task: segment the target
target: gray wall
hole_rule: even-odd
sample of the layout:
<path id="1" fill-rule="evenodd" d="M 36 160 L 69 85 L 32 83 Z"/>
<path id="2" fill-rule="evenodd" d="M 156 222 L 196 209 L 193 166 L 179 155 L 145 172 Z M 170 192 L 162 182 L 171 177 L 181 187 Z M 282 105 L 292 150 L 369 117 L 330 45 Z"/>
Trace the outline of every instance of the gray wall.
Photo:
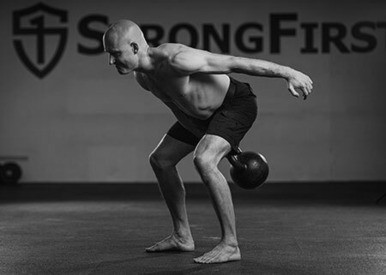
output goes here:
<path id="1" fill-rule="evenodd" d="M 155 178 L 148 163 L 148 155 L 174 121 L 170 111 L 147 92 L 138 87 L 132 76 L 119 76 L 113 67 L 107 67 L 107 55 L 100 53 L 95 54 L 79 52 L 79 46 L 97 51 L 99 45 L 91 31 L 102 32 L 106 29 L 105 21 L 112 22 L 121 18 L 128 18 L 146 26 L 157 25 L 165 32 L 159 42 L 168 42 L 174 31 L 177 41 L 188 44 L 194 43 L 191 32 L 177 24 L 186 23 L 193 27 L 190 31 L 197 34 L 197 47 L 204 48 L 204 24 L 212 25 L 223 38 L 222 29 L 229 27 L 229 39 L 221 45 L 230 45 L 228 54 L 265 59 L 296 68 L 309 74 L 314 82 L 314 92 L 307 101 L 293 99 L 289 94 L 284 80 L 235 75 L 234 77 L 251 83 L 259 98 L 259 118 L 241 145 L 243 149 L 263 152 L 271 165 L 270 181 L 386 180 L 385 164 L 386 140 L 385 122 L 386 112 L 384 106 L 386 97 L 384 85 L 386 58 L 386 1 L 324 1 L 226 1 L 58 1 L 43 1 L 47 5 L 67 11 L 67 22 L 59 22 L 57 17 L 41 10 L 20 19 L 22 28 L 38 28 L 31 25 L 30 20 L 44 15 L 44 27 L 66 27 L 68 38 L 61 57 L 50 73 L 40 78 L 29 70 L 16 52 L 13 41 L 20 40 L 29 59 L 41 70 L 52 57 L 59 42 L 58 35 L 45 36 L 45 62 L 37 64 L 37 35 L 14 34 L 12 12 L 35 5 L 29 1 L 0 1 L 0 14 L 2 39 L 0 55 L 0 155 L 28 156 L 28 160 L 21 162 L 24 172 L 23 182 L 154 182 Z M 272 40 L 278 32 L 274 30 L 274 15 L 279 13 L 289 15 L 288 21 L 282 14 L 280 28 L 295 30 L 294 35 L 280 37 L 280 51 L 274 52 Z M 180 164 L 181 174 L 186 181 L 199 181 L 190 156 Z M 98 15 L 97 20 L 88 25 L 89 33 L 78 26 L 89 15 Z M 245 23 L 259 24 L 242 32 L 241 40 L 236 43 L 236 34 Z M 225 52 L 211 37 L 208 48 L 214 52 Z M 228 164 L 224 161 L 220 166 L 228 178 Z M 261 51 L 254 44 L 260 37 L 262 41 Z M 330 38 L 341 35 L 338 42 L 328 42 Z M 148 32 L 149 37 L 156 38 L 154 28 Z"/>

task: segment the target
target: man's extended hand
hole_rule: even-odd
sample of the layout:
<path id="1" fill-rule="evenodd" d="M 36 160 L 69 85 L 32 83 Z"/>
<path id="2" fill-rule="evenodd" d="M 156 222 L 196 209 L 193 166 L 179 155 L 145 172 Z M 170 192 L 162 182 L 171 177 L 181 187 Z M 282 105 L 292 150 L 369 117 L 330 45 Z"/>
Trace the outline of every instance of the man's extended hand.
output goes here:
<path id="1" fill-rule="evenodd" d="M 312 85 L 313 83 L 309 76 L 306 75 L 298 71 L 294 70 L 292 70 L 290 74 L 287 78 L 288 84 L 288 89 L 293 96 L 298 97 L 300 96 L 297 90 L 299 90 L 302 92 L 304 101 L 307 97 L 312 91 L 313 86 Z"/>

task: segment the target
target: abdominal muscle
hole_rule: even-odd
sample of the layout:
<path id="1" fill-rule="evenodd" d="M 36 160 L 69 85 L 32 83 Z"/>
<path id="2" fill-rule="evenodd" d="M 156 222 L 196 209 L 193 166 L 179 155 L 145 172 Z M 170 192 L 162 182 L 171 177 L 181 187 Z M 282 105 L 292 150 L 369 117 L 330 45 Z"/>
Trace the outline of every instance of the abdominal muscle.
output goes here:
<path id="1" fill-rule="evenodd" d="M 150 91 L 170 108 L 176 116 L 179 121 L 181 116 L 183 116 L 185 120 L 190 117 L 201 120 L 206 120 L 221 106 L 223 102 L 229 87 L 230 79 L 227 75 L 221 74 L 201 74 L 199 73 L 181 77 L 166 75 L 158 75 L 154 78 L 143 74 L 134 74 L 139 84 L 145 89 Z"/>
<path id="2" fill-rule="evenodd" d="M 225 75 L 211 75 L 197 74 L 195 75 L 191 75 L 188 83 L 179 88 L 179 92 L 170 93 L 170 101 L 173 104 L 187 115 L 202 120 L 206 120 L 221 106 L 228 90 L 229 84 L 229 77 Z M 167 104 L 170 108 L 170 102 Z"/>

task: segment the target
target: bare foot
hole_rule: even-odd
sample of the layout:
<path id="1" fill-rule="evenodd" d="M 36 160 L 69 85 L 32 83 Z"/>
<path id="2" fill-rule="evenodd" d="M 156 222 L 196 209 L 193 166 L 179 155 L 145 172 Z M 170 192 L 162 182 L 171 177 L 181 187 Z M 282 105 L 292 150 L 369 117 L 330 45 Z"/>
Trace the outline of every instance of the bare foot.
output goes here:
<path id="1" fill-rule="evenodd" d="M 153 252 L 174 251 L 189 252 L 194 251 L 195 248 L 193 239 L 190 238 L 186 239 L 179 238 L 172 234 L 172 235 L 166 238 L 161 241 L 150 247 L 146 248 L 146 252 L 150 252 L 149 253 Z"/>
<path id="2" fill-rule="evenodd" d="M 207 263 L 205 264 L 214 263 L 222 263 L 232 261 L 236 261 L 241 260 L 241 254 L 238 246 L 233 246 L 220 243 L 212 250 L 208 252 L 201 256 L 194 259 L 194 262 L 202 264 Z"/>

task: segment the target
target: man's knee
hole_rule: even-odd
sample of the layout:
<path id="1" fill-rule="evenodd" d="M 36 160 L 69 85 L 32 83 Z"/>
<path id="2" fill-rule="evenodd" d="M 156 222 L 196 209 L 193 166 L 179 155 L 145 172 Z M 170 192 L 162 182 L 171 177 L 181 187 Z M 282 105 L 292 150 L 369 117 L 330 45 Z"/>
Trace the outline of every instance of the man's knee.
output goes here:
<path id="1" fill-rule="evenodd" d="M 217 167 L 217 163 L 214 155 L 210 154 L 210 152 L 204 152 L 206 151 L 199 153 L 194 155 L 193 161 L 196 168 L 200 173 L 204 173 L 210 171 L 211 171 Z"/>
<path id="2" fill-rule="evenodd" d="M 151 165 L 154 169 L 167 169 L 176 165 L 175 161 L 173 161 L 167 152 L 162 152 L 156 150 L 152 152 L 149 157 L 149 161 Z"/>
<path id="3" fill-rule="evenodd" d="M 194 155 L 194 163 L 197 169 L 200 173 L 205 172 L 212 171 L 217 168 L 218 164 L 225 155 L 230 151 L 231 147 L 228 141 L 221 137 L 214 135 L 205 135 L 201 140 L 195 150 Z"/>

